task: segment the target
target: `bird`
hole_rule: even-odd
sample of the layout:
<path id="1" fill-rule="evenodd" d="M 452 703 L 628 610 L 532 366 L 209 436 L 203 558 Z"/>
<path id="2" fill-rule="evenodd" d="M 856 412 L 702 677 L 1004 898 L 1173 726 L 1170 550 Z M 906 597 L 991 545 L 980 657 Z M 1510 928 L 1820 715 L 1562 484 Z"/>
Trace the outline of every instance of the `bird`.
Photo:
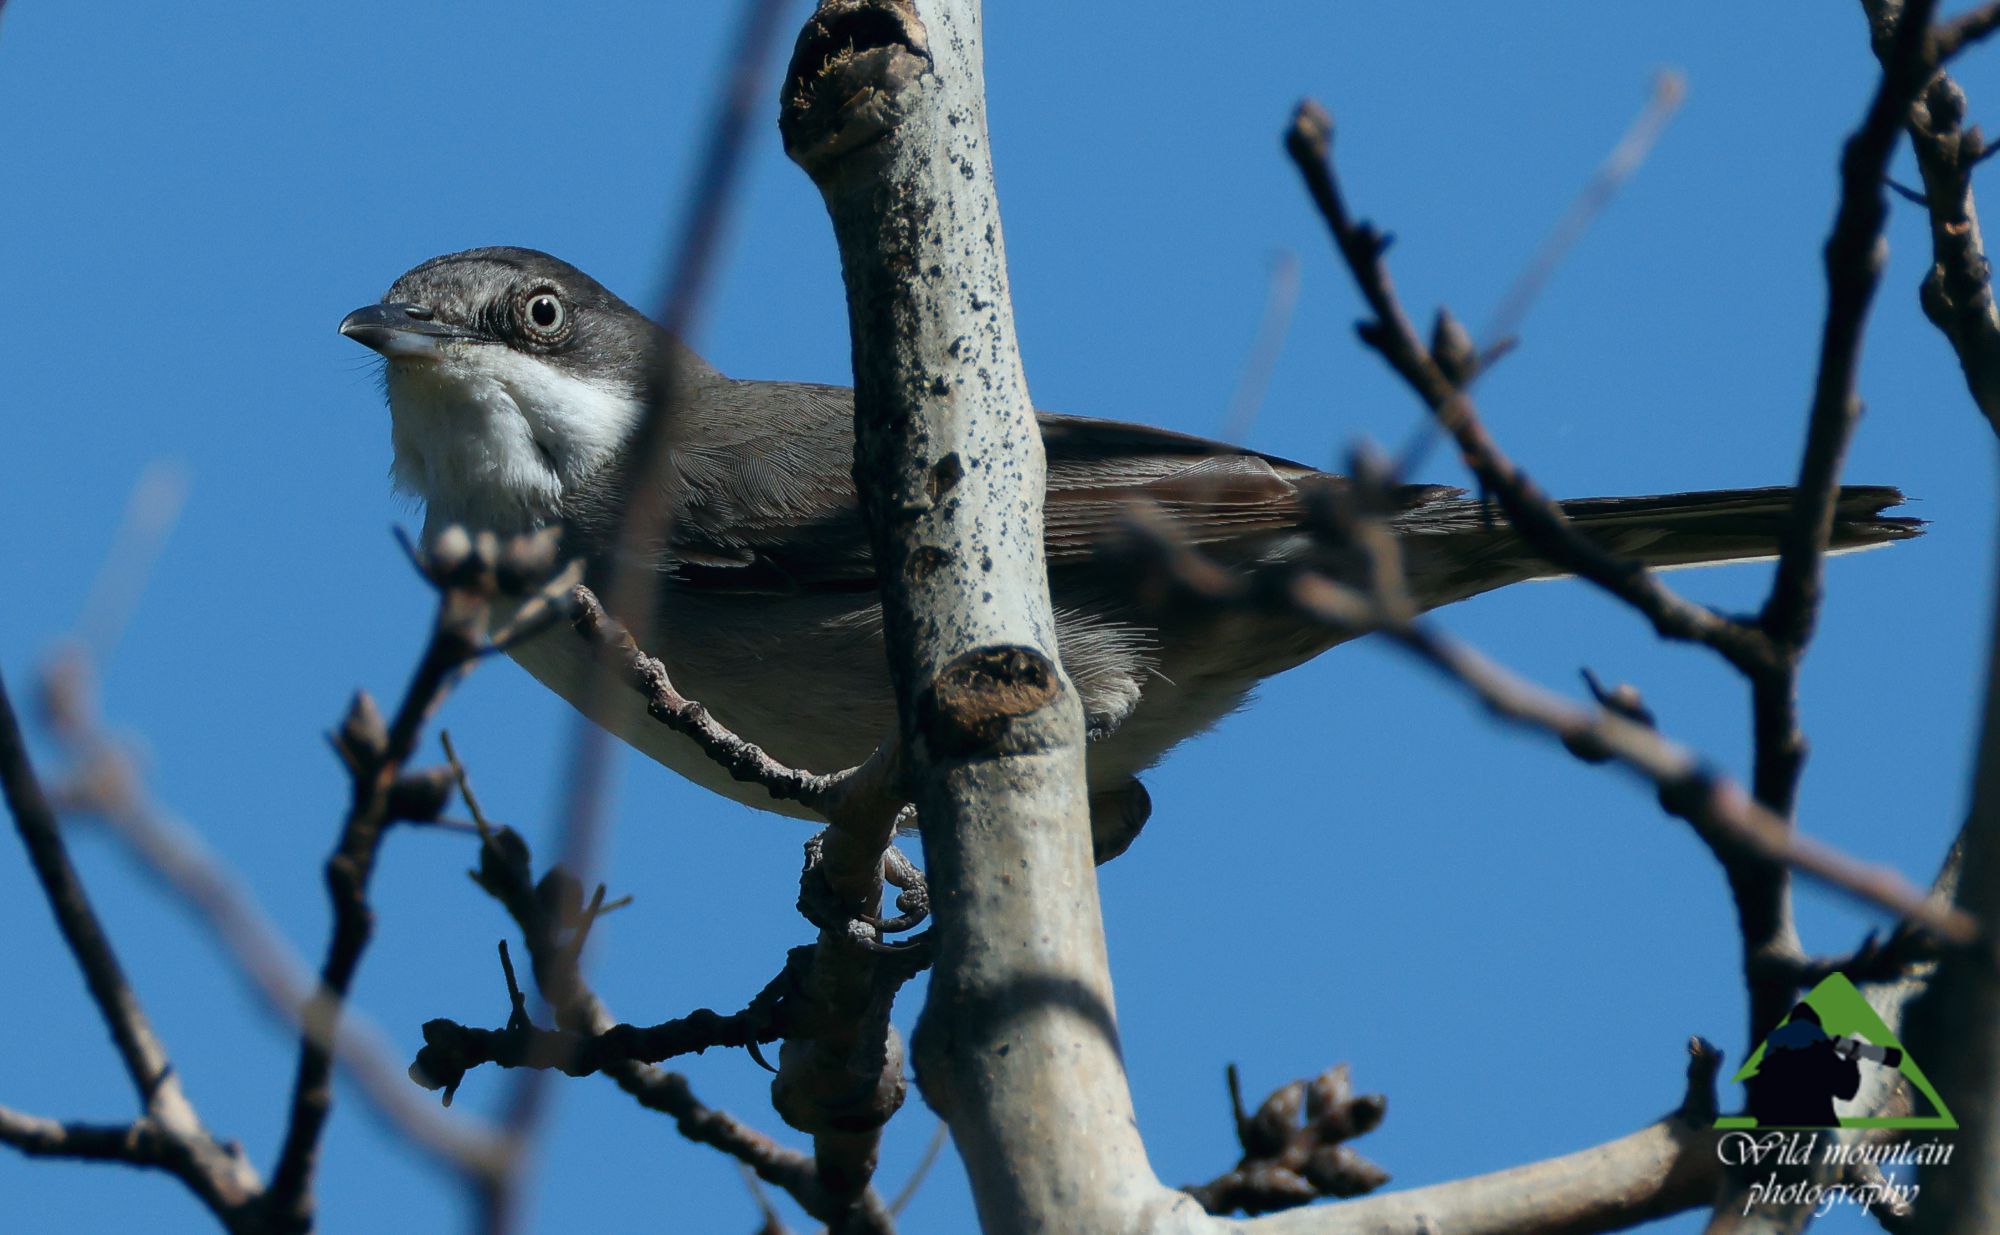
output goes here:
<path id="1" fill-rule="evenodd" d="M 393 487 L 423 502 L 426 544 L 452 525 L 509 536 L 559 526 L 566 554 L 584 559 L 586 581 L 601 579 L 613 555 L 630 485 L 633 438 L 664 382 L 674 383 L 660 485 L 667 536 L 649 551 L 654 618 L 637 642 L 663 663 L 681 692 L 782 763 L 823 773 L 858 765 L 897 724 L 871 550 L 853 479 L 853 391 L 828 384 L 732 379 L 579 268 L 537 249 L 486 246 L 431 258 L 398 277 L 381 300 L 346 315 L 339 333 L 380 353 L 390 419 Z M 1137 501 L 1167 515 L 1182 538 L 1224 564 L 1248 567 L 1310 556 L 1317 542 L 1303 525 L 1311 497 L 1344 483 L 1332 474 L 1270 454 L 1137 423 L 1037 412 L 1047 459 L 1045 542 L 1060 661 L 1084 702 L 1093 839 L 1100 861 L 1124 849 L 1152 812 L 1141 776 L 1178 744 L 1244 706 L 1259 681 L 1308 661 L 1344 638 L 1321 624 L 1286 613 L 1147 604 L 1130 573 L 1103 568 Z M 1772 557 L 1793 498 L 1789 487 L 1765 487 L 1563 501 L 1571 524 L 1609 551 L 1655 569 Z M 1514 583 L 1561 575 L 1483 502 L 1447 485 L 1397 486 L 1387 518 L 1403 554 L 1412 599 L 1424 611 Z M 509 654 L 535 678 L 638 750 L 697 784 L 750 806 L 810 818 L 806 809 L 732 778 L 688 739 L 650 718 L 637 692 L 591 690 L 595 653 L 573 633 L 557 628 L 512 648 Z M 1884 514 L 1904 500 L 1892 486 L 1846 486 L 1839 491 L 1831 546 L 1837 551 L 1874 547 L 1920 534 L 1921 520 Z"/>

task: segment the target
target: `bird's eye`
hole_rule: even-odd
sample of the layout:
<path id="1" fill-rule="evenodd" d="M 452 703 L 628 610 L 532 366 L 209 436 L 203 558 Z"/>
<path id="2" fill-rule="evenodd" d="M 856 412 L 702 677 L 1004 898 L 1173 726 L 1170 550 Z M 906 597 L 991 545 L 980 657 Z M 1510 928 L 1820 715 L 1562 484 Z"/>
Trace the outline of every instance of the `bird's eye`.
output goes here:
<path id="1" fill-rule="evenodd" d="M 551 338 L 561 333 L 566 325 L 568 316 L 567 308 L 557 294 L 552 291 L 542 291 L 528 297 L 523 308 L 523 320 L 531 333 L 544 338 Z"/>

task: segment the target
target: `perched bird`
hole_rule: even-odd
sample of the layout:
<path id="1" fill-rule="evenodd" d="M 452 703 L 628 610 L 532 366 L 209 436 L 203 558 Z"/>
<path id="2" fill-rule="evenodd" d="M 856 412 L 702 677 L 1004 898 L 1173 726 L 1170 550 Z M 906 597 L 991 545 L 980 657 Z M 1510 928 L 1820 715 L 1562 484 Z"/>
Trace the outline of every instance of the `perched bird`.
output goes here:
<path id="1" fill-rule="evenodd" d="M 385 356 L 396 487 L 424 501 L 426 537 L 454 524 L 509 534 L 562 523 L 566 549 L 603 570 L 626 502 L 629 444 L 664 372 L 677 381 L 664 482 L 671 534 L 654 556 L 655 625 L 640 643 L 664 662 L 680 690 L 783 763 L 825 772 L 862 761 L 895 723 L 870 547 L 853 484 L 852 391 L 828 385 L 728 379 L 585 273 L 543 252 L 497 246 L 436 257 L 402 275 L 380 302 L 347 315 L 340 332 Z M 1046 545 L 1061 659 L 1082 696 L 1092 735 L 1087 761 L 1099 855 L 1122 848 L 1150 810 L 1137 777 L 1175 745 L 1239 707 L 1259 680 L 1301 663 L 1340 640 L 1320 626 L 1274 613 L 1170 613 L 1138 602 L 1127 579 L 1095 562 L 1135 500 L 1157 504 L 1189 540 L 1223 562 L 1251 564 L 1309 553 L 1301 496 L 1338 478 L 1280 457 L 1140 425 L 1041 413 L 1047 460 Z M 1651 566 L 1682 566 L 1771 556 L 1792 492 L 1776 487 L 1564 502 L 1570 520 L 1610 550 Z M 1392 516 L 1415 598 L 1425 609 L 1557 572 L 1459 489 L 1407 485 Z M 688 779 L 749 805 L 803 814 L 728 776 L 685 739 L 648 717 L 637 694 L 614 690 L 594 699 L 594 720 Z M 1919 521 L 1881 515 L 1903 499 L 1893 487 L 1846 487 L 1840 494 L 1833 547 L 1864 548 L 1917 534 Z M 591 659 L 581 640 L 559 629 L 517 648 L 514 658 L 559 695 L 583 707 Z"/>

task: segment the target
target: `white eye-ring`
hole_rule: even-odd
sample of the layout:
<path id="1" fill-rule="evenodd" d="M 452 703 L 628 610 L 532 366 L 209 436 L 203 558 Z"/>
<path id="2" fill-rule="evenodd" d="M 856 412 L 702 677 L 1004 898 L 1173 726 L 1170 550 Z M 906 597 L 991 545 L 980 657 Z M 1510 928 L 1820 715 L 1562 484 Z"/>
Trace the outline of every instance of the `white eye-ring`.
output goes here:
<path id="1" fill-rule="evenodd" d="M 568 317 L 567 308 L 557 294 L 552 291 L 542 291 L 530 297 L 525 303 L 522 313 L 523 321 L 530 332 L 540 337 L 549 338 L 561 334 L 566 325 Z"/>

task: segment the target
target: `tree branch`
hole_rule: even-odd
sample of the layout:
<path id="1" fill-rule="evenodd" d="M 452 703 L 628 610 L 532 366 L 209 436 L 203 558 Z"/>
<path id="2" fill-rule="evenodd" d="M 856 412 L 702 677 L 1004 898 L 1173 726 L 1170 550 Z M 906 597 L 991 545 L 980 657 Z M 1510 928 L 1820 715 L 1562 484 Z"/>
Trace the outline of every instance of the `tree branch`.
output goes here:
<path id="1" fill-rule="evenodd" d="M 410 1090 L 403 1069 L 392 1062 L 380 1030 L 351 1011 L 336 1025 L 307 1015 L 317 995 L 302 961 L 221 861 L 149 797 L 131 758 L 103 732 L 87 682 L 89 672 L 80 655 L 61 659 L 44 674 L 42 696 L 49 723 L 73 767 L 62 793 L 66 808 L 95 816 L 135 856 L 156 883 L 179 902 L 231 961 L 264 1008 L 290 1031 L 330 1035 L 322 1043 L 356 1084 L 365 1105 L 392 1130 L 448 1168 L 475 1178 L 500 1165 L 503 1150 L 491 1133 L 442 1118 Z M 394 814 L 411 821 L 432 819 L 445 803 L 450 787 L 431 774 L 406 772 L 392 792 Z"/>
<path id="2" fill-rule="evenodd" d="M 144 1113 L 133 1152 L 147 1152 L 146 1165 L 159 1165 L 173 1172 L 226 1224 L 234 1224 L 261 1191 L 261 1180 L 240 1152 L 213 1139 L 185 1093 L 167 1055 L 126 976 L 69 857 L 57 821 L 33 767 L 4 679 L 0 679 L 0 786 L 46 898 L 134 1086 Z M 77 1125 L 53 1125 L 16 1115 L 3 1139 L 28 1152 L 45 1152 L 64 1138 L 74 1147 L 105 1143 Z M 76 1129 L 72 1137 L 57 1136 L 58 1129 Z"/>
<path id="3" fill-rule="evenodd" d="M 1930 42 L 1929 59 L 1936 65 L 1943 65 L 1972 45 L 1989 37 L 2000 27 L 2000 4 L 1989 3 L 1941 24 L 1933 31 Z"/>
<path id="4" fill-rule="evenodd" d="M 1910 1003 L 1905 1037 L 1916 1057 L 1921 1058 L 1959 1125 L 1954 1157 L 1947 1167 L 1924 1169 L 1914 1229 L 1924 1235 L 1968 1235 L 2000 1229 L 2000 965 L 1991 957 L 1968 954 L 1942 957 L 1927 989 Z M 1950 894 L 1958 909 L 1991 924 L 2000 923 L 2000 605 L 1996 607 L 1989 652 L 1985 702 L 1970 812 L 1955 851 L 1959 871 Z"/>
<path id="5" fill-rule="evenodd" d="M 1080 701 L 1057 661 L 1041 528 L 1046 465 L 1014 335 L 983 99 L 979 5 L 972 0 L 826 0 L 804 27 L 787 74 L 780 124 L 787 151 L 821 190 L 841 252 L 856 373 L 856 481 L 880 579 L 891 672 L 937 917 L 935 970 L 915 1043 L 924 1096 L 951 1126 L 985 1228 L 1131 1229 L 1141 1209 L 1190 1204 L 1159 1186 L 1144 1156 L 1120 1059 L 1091 854 Z"/>
<path id="6" fill-rule="evenodd" d="M 576 629 L 605 652 L 629 686 L 646 698 L 649 714 L 672 730 L 695 741 L 705 754 L 738 781 L 762 785 L 775 800 L 799 802 L 842 830 L 885 839 L 902 800 L 891 790 L 896 772 L 893 748 L 880 749 L 859 767 L 824 775 L 785 766 L 717 721 L 704 705 L 681 695 L 673 685 L 662 661 L 642 651 L 626 628 L 609 615 L 589 588 L 579 585 L 571 593 Z"/>
<path id="7" fill-rule="evenodd" d="M 1910 110 L 1905 124 L 1925 190 L 1913 199 L 1926 208 L 1930 226 L 1933 260 L 1920 285 L 1920 302 L 1925 313 L 1952 347 L 1974 402 L 1996 432 L 2000 432 L 2000 313 L 1996 308 L 1971 181 L 1974 170 L 1991 153 L 1978 129 L 1962 128 L 1967 111 L 1966 97 L 1957 83 L 1940 68 Z M 1871 43 L 1879 59 L 1891 55 L 1904 0 L 1862 0 L 1871 28 Z M 1938 28 L 1933 43 L 1939 64 L 1950 58 L 1953 22 Z M 2000 9 L 1989 5 L 1981 12 L 1991 17 Z"/>
<path id="8" fill-rule="evenodd" d="M 4 680 L 0 680 L 0 782 L 23 844 L 64 939 L 73 955 L 143 1107 L 167 1124 L 192 1130 L 199 1122 L 158 1039 L 110 944 L 61 838 L 59 824 L 32 765 Z"/>
<path id="9" fill-rule="evenodd" d="M 608 1010 L 584 981 L 574 961 L 602 908 L 601 888 L 586 911 L 574 912 L 579 896 L 573 879 L 557 867 L 536 881 L 527 845 L 513 830 L 494 827 L 476 813 L 483 835 L 481 858 L 474 880 L 503 906 L 520 929 L 528 947 L 534 979 L 554 1013 L 558 1030 L 579 1039 L 610 1034 L 618 1026 Z M 813 1218 L 855 1235 L 893 1235 L 894 1223 L 885 1204 L 864 1177 L 858 1188 L 830 1186 L 816 1156 L 785 1149 L 733 1117 L 700 1104 L 684 1077 L 629 1057 L 605 1059 L 600 1070 L 649 1109 L 670 1115 L 683 1136 L 726 1153 L 752 1169 L 760 1179 L 789 1193 Z M 756 1019 L 791 1020 L 791 1014 L 771 1005 L 785 1001 L 806 1002 L 809 976 L 819 945 L 792 950 L 785 970 L 753 1004 Z M 816 1013 L 802 1007 L 800 1015 L 808 1020 Z"/>
<path id="10" fill-rule="evenodd" d="M 0 1144 L 7 1144 L 27 1156 L 124 1163 L 135 1167 L 166 1168 L 173 1158 L 168 1139 L 152 1121 L 145 1119 L 126 1125 L 93 1124 L 57 1121 L 0 1106 Z"/>
<path id="11" fill-rule="evenodd" d="M 1576 1153 L 1491 1174 L 1343 1203 L 1297 1210 L 1246 1224 L 1253 1235 L 1437 1235 L 1586 1235 L 1619 1229 L 1708 1203 L 1723 1174 L 1714 1146 L 1715 1082 L 1721 1055 L 1703 1039 L 1690 1039 L 1685 1093 L 1677 1112 L 1638 1132 Z"/>
<path id="12" fill-rule="evenodd" d="M 1912 0 L 1906 25 L 1883 54 L 1884 72 L 1864 122 L 1848 143 L 1842 161 L 1843 197 L 1826 253 L 1829 302 L 1796 496 L 1771 593 L 1755 624 L 1733 621 L 1675 595 L 1644 568 L 1607 553 L 1574 531 L 1560 509 L 1493 443 L 1464 388 L 1477 374 L 1479 360 L 1450 315 L 1440 312 L 1432 345 L 1423 343 L 1400 303 L 1383 262 L 1384 237 L 1348 212 L 1331 160 L 1332 120 L 1312 101 L 1300 107 L 1287 134 L 1287 147 L 1373 315 L 1359 333 L 1417 393 L 1458 444 L 1462 458 L 1531 547 L 1558 566 L 1596 584 L 1642 613 L 1662 636 L 1709 645 L 1743 673 L 1751 684 L 1755 741 L 1753 793 L 1780 816 L 1790 816 L 1806 750 L 1796 713 L 1797 666 L 1815 625 L 1839 488 L 1839 468 L 1861 408 L 1854 386 L 1867 310 L 1879 278 L 1886 205 L 1882 185 L 1889 152 L 1912 100 L 1929 74 L 1927 31 L 1934 0 Z M 1777 962 L 1799 954 L 1784 868 L 1724 862 L 1739 913 L 1753 1042 L 1775 1025 L 1796 996 Z"/>
<path id="13" fill-rule="evenodd" d="M 473 538 L 451 527 L 413 557 L 440 597 L 432 631 L 393 719 L 385 726 L 370 697 L 358 693 L 334 741 L 350 772 L 351 803 L 324 875 L 334 918 L 315 1001 L 306 1013 L 309 1030 L 302 1037 L 283 1144 L 267 1198 L 274 1230 L 305 1231 L 313 1225 L 312 1181 L 320 1143 L 332 1103 L 332 1041 L 347 995 L 373 932 L 373 912 L 367 890 L 386 830 L 396 821 L 396 788 L 427 722 L 464 669 L 485 654 L 493 603 L 500 596 L 530 594 L 555 571 L 555 538 L 552 532 L 521 537 L 501 547 L 489 533 Z M 491 1195 L 513 1166 L 510 1160 L 477 1166 L 476 1192 Z"/>
<path id="14" fill-rule="evenodd" d="M 1373 316 L 1356 327 L 1360 335 L 1414 391 L 1455 441 L 1465 464 L 1512 524 L 1541 557 L 1615 595 L 1647 618 L 1662 637 L 1709 646 L 1747 673 L 1765 670 L 1774 652 L 1762 632 L 1680 597 L 1644 567 L 1611 554 L 1575 530 L 1561 509 L 1491 437 L 1464 387 L 1478 373 L 1478 361 L 1468 346 L 1451 345 L 1464 334 L 1447 312 L 1440 311 L 1436 333 L 1442 352 L 1424 344 L 1403 308 L 1384 260 L 1388 239 L 1371 224 L 1351 217 L 1332 162 L 1333 120 L 1317 101 L 1301 103 L 1286 133 L 1286 147 Z"/>
<path id="15" fill-rule="evenodd" d="M 1797 869 L 1863 902 L 1883 908 L 1920 927 L 1946 946 L 1992 948 L 1992 940 L 1975 918 L 1941 904 L 1890 869 L 1862 863 L 1803 834 L 1690 751 L 1612 705 L 1584 708 L 1541 689 L 1417 618 L 1404 592 L 1394 538 L 1371 519 L 1352 529 L 1376 590 L 1363 593 L 1309 569 L 1281 563 L 1245 576 L 1219 566 L 1175 538 L 1170 522 L 1136 517 L 1129 525 L 1136 534 L 1135 548 L 1151 557 L 1147 565 L 1173 586 L 1178 602 L 1286 610 L 1320 622 L 1348 637 L 1377 633 L 1468 691 L 1496 717 L 1555 738 L 1576 757 L 1588 763 L 1611 762 L 1651 783 L 1668 813 L 1685 820 L 1724 864 Z"/>

